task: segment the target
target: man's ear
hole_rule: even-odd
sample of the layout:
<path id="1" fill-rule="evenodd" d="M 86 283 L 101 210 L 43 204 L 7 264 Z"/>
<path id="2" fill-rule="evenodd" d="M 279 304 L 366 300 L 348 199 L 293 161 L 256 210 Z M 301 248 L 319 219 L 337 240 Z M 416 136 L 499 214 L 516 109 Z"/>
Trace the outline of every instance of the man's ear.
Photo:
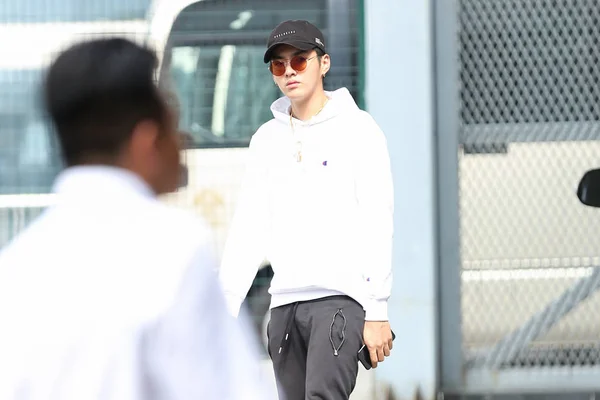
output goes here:
<path id="1" fill-rule="evenodd" d="M 323 76 L 323 77 L 329 72 L 331 64 L 331 60 L 329 54 L 324 54 L 321 58 L 321 76 Z"/>
<path id="2" fill-rule="evenodd" d="M 136 156 L 147 157 L 151 155 L 156 148 L 160 135 L 160 128 L 158 123 L 152 120 L 143 120 L 136 124 L 133 130 L 130 141 L 129 146 L 130 153 L 135 157 Z"/>

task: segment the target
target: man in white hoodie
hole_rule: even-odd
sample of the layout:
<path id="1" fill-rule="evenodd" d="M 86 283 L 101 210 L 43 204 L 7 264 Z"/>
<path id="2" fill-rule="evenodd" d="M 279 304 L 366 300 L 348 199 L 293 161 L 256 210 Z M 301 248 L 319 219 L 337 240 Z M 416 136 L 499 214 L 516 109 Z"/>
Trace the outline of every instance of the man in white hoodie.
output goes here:
<path id="1" fill-rule="evenodd" d="M 388 320 L 387 305 L 392 283 L 391 262 L 391 245 L 393 230 L 393 190 L 389 156 L 385 136 L 369 114 L 359 109 L 345 87 L 329 93 L 323 89 L 323 79 L 329 70 L 331 60 L 325 49 L 325 39 L 318 28 L 306 21 L 292 20 L 279 24 L 270 34 L 264 59 L 284 96 L 272 104 L 273 119 L 261 126 L 251 140 L 246 174 L 224 253 L 220 275 L 231 312 L 237 314 L 260 264 L 267 258 L 274 271 L 271 287 L 271 318 L 268 329 L 268 349 L 273 363 L 281 397 L 287 399 L 347 399 L 354 388 L 358 371 L 358 353 L 363 344 L 368 347 L 373 368 L 391 354 L 392 334 Z"/>

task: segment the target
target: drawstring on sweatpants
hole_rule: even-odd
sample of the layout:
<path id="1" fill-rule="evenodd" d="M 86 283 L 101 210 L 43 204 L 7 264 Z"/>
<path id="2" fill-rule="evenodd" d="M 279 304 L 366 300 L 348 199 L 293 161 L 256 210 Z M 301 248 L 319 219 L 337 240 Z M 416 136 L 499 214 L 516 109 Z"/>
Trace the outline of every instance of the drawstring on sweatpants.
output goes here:
<path id="1" fill-rule="evenodd" d="M 294 304 L 292 309 L 286 320 L 285 329 L 284 335 L 281 342 L 280 341 L 280 346 L 278 350 L 278 354 L 281 354 L 285 345 L 289 339 L 289 337 L 295 318 L 296 313 L 298 306 L 298 302 L 294 303 Z"/>
<path id="2" fill-rule="evenodd" d="M 330 326 L 329 339 L 333 349 L 333 354 L 337 357 L 342 347 L 345 342 L 345 332 L 347 324 L 346 318 L 341 308 L 338 308 L 334 314 Z M 285 322 L 285 331 L 283 336 L 278 350 L 278 354 L 282 354 L 285 349 L 290 338 L 291 331 L 294 323 L 297 310 L 299 302 L 294 303 L 291 311 L 288 315 Z M 343 324 L 339 337 L 341 341 L 338 347 L 336 347 L 333 337 L 333 327 L 338 316 L 338 315 L 342 318 Z"/>
<path id="3" fill-rule="evenodd" d="M 343 309 L 338 309 L 334 315 L 333 314 L 332 322 L 330 326 L 330 331 L 329 338 L 333 348 L 334 352 L 334 356 L 338 356 L 339 355 L 339 351 L 342 347 L 345 341 L 345 336 L 346 322 L 347 322 L 342 310 Z M 335 323 L 336 315 L 340 315 L 343 321 L 343 326 L 340 335 L 341 342 L 339 346 L 340 347 L 336 347 L 333 340 L 333 327 Z"/>

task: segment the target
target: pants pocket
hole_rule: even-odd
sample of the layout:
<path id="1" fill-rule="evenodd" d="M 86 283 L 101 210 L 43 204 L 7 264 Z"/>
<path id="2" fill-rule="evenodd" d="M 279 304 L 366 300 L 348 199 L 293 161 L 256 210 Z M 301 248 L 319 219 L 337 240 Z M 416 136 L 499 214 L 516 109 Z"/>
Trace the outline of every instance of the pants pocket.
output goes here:
<path id="1" fill-rule="evenodd" d="M 340 352 L 346 341 L 347 329 L 347 320 L 343 310 L 343 308 L 338 308 L 333 315 L 330 326 L 329 331 L 329 339 L 332 349 L 334 356 L 338 356 Z"/>

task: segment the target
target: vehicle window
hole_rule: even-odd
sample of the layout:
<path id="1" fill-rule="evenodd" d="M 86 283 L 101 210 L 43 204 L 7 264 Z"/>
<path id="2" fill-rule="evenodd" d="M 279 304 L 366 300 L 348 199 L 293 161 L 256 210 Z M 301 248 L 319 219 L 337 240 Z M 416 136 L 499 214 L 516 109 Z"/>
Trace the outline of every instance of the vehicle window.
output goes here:
<path id="1" fill-rule="evenodd" d="M 262 59 L 268 35 L 277 23 L 287 19 L 306 19 L 320 27 L 324 33 L 333 62 L 332 68 L 326 79 L 326 89 L 331 90 L 345 85 L 359 102 L 359 60 L 358 49 L 359 33 L 356 27 L 358 1 L 342 1 L 310 0 L 292 3 L 280 0 L 252 1 L 204 1 L 193 4 L 182 11 L 175 21 L 169 37 L 169 46 L 165 56 L 162 77 L 169 80 L 170 86 L 179 99 L 180 128 L 192 137 L 194 147 L 247 147 L 252 135 L 260 125 L 272 118 L 270 106 L 281 94 Z"/>
<path id="2" fill-rule="evenodd" d="M 56 141 L 40 110 L 38 93 L 42 74 L 40 70 L 20 70 L 16 71 L 0 70 L 0 194 L 39 193 L 45 193 L 49 191 L 52 181 L 61 167 L 61 163 Z"/>
<path id="3" fill-rule="evenodd" d="M 109 0 L 93 1 L 71 0 L 20 0 L 5 2 L 0 9 L 0 23 L 31 23 L 54 22 L 72 22 L 109 21 L 145 18 L 152 0 Z"/>
<path id="4" fill-rule="evenodd" d="M 50 190 L 53 180 L 62 167 L 56 139 L 53 134 L 51 126 L 42 114 L 39 93 L 44 65 L 38 62 L 32 64 L 31 59 L 36 59 L 35 52 L 42 50 L 33 48 L 23 52 L 23 59 L 19 59 L 19 53 L 11 58 L 11 67 L 0 67 L 0 194 L 46 193 Z M 136 19 L 144 19 L 153 0 L 112 0 L 92 1 L 70 0 L 20 0 L 3 3 L 0 9 L 0 24 L 15 24 L 37 26 L 46 23 L 61 23 L 63 28 L 68 23 L 100 21 L 118 21 Z"/>
<path id="5" fill-rule="evenodd" d="M 180 127 L 193 136 L 194 140 L 208 147 L 234 145 L 244 146 L 258 126 L 272 117 L 268 105 L 278 98 L 279 92 L 268 74 L 262 60 L 263 48 L 259 46 L 244 46 L 226 45 L 224 46 L 184 46 L 173 48 L 172 74 L 180 104 Z"/>

